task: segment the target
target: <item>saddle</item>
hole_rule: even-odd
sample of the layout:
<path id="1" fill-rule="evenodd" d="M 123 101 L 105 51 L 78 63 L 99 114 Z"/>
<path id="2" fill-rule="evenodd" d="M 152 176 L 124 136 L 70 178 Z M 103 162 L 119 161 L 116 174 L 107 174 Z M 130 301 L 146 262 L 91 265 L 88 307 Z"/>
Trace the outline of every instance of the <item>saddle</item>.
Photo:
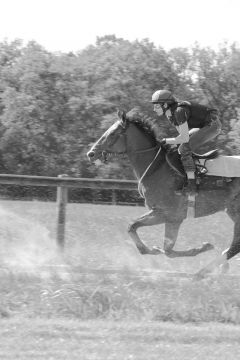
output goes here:
<path id="1" fill-rule="evenodd" d="M 196 181 L 199 188 L 206 190 L 211 190 L 216 188 L 225 188 L 225 186 L 228 182 L 232 181 L 231 172 L 229 169 L 229 177 L 226 173 L 226 163 L 232 160 L 230 156 L 220 156 L 218 148 L 208 152 L 204 154 L 200 154 L 192 153 L 196 168 Z M 183 179 L 179 181 L 184 184 L 186 181 L 186 174 L 183 166 L 181 161 L 181 157 L 177 148 L 173 149 L 168 149 L 166 153 L 166 160 L 169 166 Z M 238 162 L 240 166 L 240 157 L 238 157 Z M 219 159 L 220 157 L 220 161 L 216 161 L 215 159 Z"/>
<path id="2" fill-rule="evenodd" d="M 167 162 L 172 169 L 180 175 L 180 176 L 185 177 L 186 175 L 184 168 L 182 164 L 181 157 L 178 151 L 178 149 L 169 149 L 166 154 L 166 158 Z M 219 156 L 219 152 L 217 148 L 208 152 L 202 155 L 194 153 L 192 154 L 196 167 L 197 172 L 200 177 L 201 174 L 201 176 L 207 173 L 207 168 L 201 163 L 203 162 L 198 160 L 202 160 L 205 162 L 208 160 L 217 158 Z"/>

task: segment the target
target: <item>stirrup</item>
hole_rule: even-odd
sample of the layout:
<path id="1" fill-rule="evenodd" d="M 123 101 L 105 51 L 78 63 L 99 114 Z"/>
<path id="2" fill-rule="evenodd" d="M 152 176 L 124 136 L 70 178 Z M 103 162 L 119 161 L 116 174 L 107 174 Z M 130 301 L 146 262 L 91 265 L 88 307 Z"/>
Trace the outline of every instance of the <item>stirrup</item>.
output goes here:
<path id="1" fill-rule="evenodd" d="M 195 175 L 196 173 L 196 178 L 200 178 L 205 176 L 206 175 L 208 171 L 206 167 L 204 166 L 206 165 L 196 164 L 196 168 Z"/>

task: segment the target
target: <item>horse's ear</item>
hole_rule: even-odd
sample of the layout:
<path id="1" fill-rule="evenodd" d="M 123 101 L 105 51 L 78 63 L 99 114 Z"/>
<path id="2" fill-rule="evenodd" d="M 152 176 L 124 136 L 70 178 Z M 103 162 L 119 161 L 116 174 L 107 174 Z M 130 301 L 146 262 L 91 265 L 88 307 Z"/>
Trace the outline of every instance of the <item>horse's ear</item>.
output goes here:
<path id="1" fill-rule="evenodd" d="M 117 113 L 118 117 L 122 120 L 126 120 L 126 112 L 122 110 L 118 110 Z"/>
<path id="2" fill-rule="evenodd" d="M 127 118 L 126 113 L 124 110 L 118 110 L 117 113 L 118 117 L 120 118 L 122 122 L 122 126 L 125 127 L 127 122 Z"/>

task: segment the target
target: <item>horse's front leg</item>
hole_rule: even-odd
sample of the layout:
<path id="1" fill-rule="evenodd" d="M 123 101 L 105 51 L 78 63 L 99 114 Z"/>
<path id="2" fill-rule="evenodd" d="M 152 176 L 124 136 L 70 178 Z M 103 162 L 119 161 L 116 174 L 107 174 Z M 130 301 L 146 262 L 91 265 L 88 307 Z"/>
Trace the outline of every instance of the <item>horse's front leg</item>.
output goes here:
<path id="1" fill-rule="evenodd" d="M 176 242 L 181 222 L 173 222 L 169 223 L 165 223 L 165 231 L 164 248 L 165 254 L 169 257 L 173 258 L 178 257 L 184 257 L 195 256 L 203 252 L 213 249 L 212 245 L 208 243 L 204 243 L 201 247 L 197 248 L 193 248 L 179 251 L 173 250 L 173 248 Z"/>
<path id="2" fill-rule="evenodd" d="M 137 233 L 137 229 L 144 226 L 150 226 L 159 224 L 164 223 L 164 219 L 162 214 L 160 211 L 156 210 L 150 210 L 150 211 L 139 218 L 129 225 L 128 231 L 130 236 L 131 237 L 140 253 L 144 255 L 146 254 L 157 255 L 163 253 L 164 253 L 164 251 L 156 247 L 151 249 L 141 240 Z"/>

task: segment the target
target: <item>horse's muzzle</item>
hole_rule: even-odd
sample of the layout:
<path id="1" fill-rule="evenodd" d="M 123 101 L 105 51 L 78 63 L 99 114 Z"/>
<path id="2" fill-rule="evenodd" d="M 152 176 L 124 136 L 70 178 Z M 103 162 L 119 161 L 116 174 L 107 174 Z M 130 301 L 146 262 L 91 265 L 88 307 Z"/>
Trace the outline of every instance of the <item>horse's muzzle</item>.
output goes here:
<path id="1" fill-rule="evenodd" d="M 104 150 L 100 152 L 92 150 L 90 150 L 87 154 L 87 156 L 89 160 L 89 161 L 94 162 L 95 160 L 99 160 L 103 162 L 103 163 L 107 163 L 108 153 L 108 152 Z"/>
<path id="2" fill-rule="evenodd" d="M 87 154 L 88 159 L 91 163 L 95 163 L 94 162 L 102 157 L 102 153 L 98 154 L 100 153 L 94 150 L 90 150 Z"/>
<path id="3" fill-rule="evenodd" d="M 95 152 L 91 150 L 87 153 L 87 156 L 89 160 L 93 160 L 95 155 Z"/>

